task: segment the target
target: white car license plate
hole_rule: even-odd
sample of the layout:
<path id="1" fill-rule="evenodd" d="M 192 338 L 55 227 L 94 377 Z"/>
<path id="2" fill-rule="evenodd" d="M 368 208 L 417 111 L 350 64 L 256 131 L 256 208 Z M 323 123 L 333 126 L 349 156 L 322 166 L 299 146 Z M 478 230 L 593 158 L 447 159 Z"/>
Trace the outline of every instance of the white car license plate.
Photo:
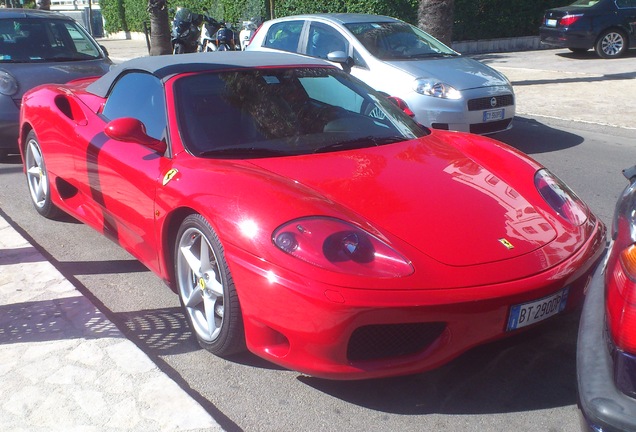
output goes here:
<path id="1" fill-rule="evenodd" d="M 514 305 L 510 308 L 510 312 L 507 327 L 507 331 L 511 331 L 542 321 L 563 311 L 567 303 L 569 288 L 566 287 L 556 293 L 538 300 L 522 304 Z"/>
<path id="2" fill-rule="evenodd" d="M 483 114 L 483 122 L 488 122 L 492 121 L 501 120 L 504 118 L 505 109 L 501 108 L 503 109 L 501 109 L 486 111 Z"/>
<path id="3" fill-rule="evenodd" d="M 545 24 L 548 27 L 556 27 L 557 23 L 557 20 L 555 19 L 546 19 Z"/>

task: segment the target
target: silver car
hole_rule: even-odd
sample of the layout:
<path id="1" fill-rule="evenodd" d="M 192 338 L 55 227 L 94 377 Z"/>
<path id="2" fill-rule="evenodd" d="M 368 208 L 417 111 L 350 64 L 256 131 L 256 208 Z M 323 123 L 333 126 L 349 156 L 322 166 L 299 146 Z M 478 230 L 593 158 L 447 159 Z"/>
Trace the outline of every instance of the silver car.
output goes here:
<path id="1" fill-rule="evenodd" d="M 81 78 L 102 75 L 108 71 L 112 62 L 94 40 L 74 19 L 58 13 L 37 10 L 19 9 L 0 9 L 0 160 L 10 153 L 18 153 L 18 128 L 19 112 L 22 96 L 28 90 L 43 83 L 62 83 Z"/>
<path id="2" fill-rule="evenodd" d="M 510 128 L 515 114 L 515 99 L 512 86 L 505 76 L 480 62 L 463 56 L 418 28 L 397 19 L 384 16 L 361 14 L 310 14 L 274 19 L 264 23 L 247 46 L 246 50 L 268 50 L 296 52 L 341 63 L 343 68 L 372 87 L 403 102 L 418 122 L 428 127 L 484 134 L 499 132 Z"/>

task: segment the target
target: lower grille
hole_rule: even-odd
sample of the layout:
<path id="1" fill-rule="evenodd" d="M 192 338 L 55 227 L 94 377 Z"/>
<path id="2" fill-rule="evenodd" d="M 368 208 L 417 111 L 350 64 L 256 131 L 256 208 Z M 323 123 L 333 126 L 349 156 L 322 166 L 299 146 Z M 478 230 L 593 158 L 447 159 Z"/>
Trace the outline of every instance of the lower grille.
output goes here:
<path id="1" fill-rule="evenodd" d="M 408 355 L 419 352 L 429 347 L 442 333 L 446 327 L 446 323 L 440 322 L 431 323 L 416 323 L 371 325 L 358 328 L 353 333 L 349 342 L 347 356 L 350 361 L 364 361 Z"/>
<path id="2" fill-rule="evenodd" d="M 477 134 L 485 134 L 497 132 L 502 131 L 507 129 L 512 121 L 512 119 L 505 119 L 503 120 L 486 123 L 470 124 L 470 132 Z"/>

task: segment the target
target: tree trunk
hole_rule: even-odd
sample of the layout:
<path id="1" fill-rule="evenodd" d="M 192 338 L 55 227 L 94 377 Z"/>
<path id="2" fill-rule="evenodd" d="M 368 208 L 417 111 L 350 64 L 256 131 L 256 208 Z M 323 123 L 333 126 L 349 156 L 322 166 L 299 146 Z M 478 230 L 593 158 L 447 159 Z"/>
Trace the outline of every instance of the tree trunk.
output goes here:
<path id="1" fill-rule="evenodd" d="M 148 0 L 148 9 L 150 20 L 150 56 L 171 54 L 172 50 L 170 26 L 168 14 L 168 10 L 166 6 L 166 0 Z"/>
<path id="2" fill-rule="evenodd" d="M 418 27 L 435 37 L 447 45 L 451 46 L 452 39 L 454 0 L 420 0 L 418 11 Z"/>

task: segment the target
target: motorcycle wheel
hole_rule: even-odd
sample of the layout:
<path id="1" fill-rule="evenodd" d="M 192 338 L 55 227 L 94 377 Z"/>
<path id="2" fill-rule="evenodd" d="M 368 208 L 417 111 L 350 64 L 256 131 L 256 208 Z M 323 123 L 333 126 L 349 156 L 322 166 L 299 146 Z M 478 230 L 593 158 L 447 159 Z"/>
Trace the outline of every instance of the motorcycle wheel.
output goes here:
<path id="1" fill-rule="evenodd" d="M 173 54 L 181 54 L 185 53 L 185 45 L 181 43 L 175 43 L 174 46 L 173 50 Z"/>

